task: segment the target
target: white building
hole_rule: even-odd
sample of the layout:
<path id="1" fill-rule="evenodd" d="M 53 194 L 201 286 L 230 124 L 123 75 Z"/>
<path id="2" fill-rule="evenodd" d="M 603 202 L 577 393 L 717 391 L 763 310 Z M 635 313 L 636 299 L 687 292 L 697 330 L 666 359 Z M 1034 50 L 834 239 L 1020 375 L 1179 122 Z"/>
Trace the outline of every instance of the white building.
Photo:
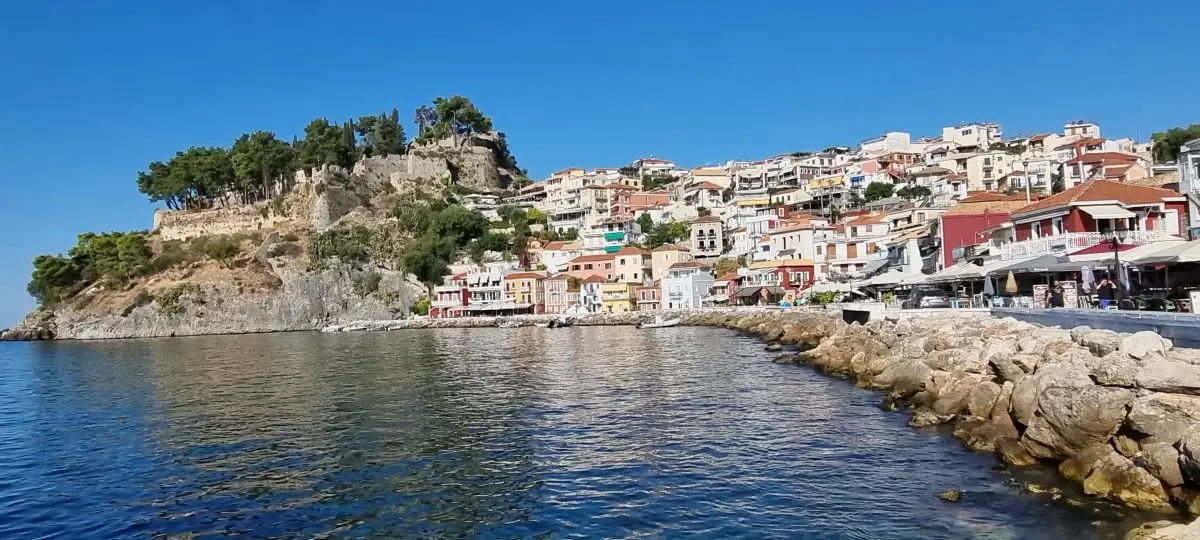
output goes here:
<path id="1" fill-rule="evenodd" d="M 1187 197 L 1189 219 L 1191 220 L 1190 227 L 1200 226 L 1200 175 L 1200 138 L 1186 142 L 1180 149 L 1178 159 L 1180 178 L 1179 191 Z"/>
<path id="2" fill-rule="evenodd" d="M 906 152 L 911 151 L 911 134 L 904 132 L 888 132 L 881 136 L 863 141 L 860 146 L 860 155 L 872 156 L 897 151 L 901 151 Z"/>
<path id="3" fill-rule="evenodd" d="M 955 147 L 974 147 L 980 150 L 986 150 L 993 144 L 1002 141 L 1001 125 L 993 123 L 968 123 L 954 127 L 944 127 L 942 131 L 942 141 L 954 143 Z"/>
<path id="4" fill-rule="evenodd" d="M 592 313 L 597 313 L 603 311 L 603 301 L 602 288 L 606 280 L 598 275 L 593 275 L 583 280 L 580 284 L 580 306 L 586 311 Z"/>
<path id="5" fill-rule="evenodd" d="M 661 305 L 666 309 L 687 309 L 701 307 L 714 282 L 714 278 L 706 267 L 694 261 L 676 263 L 668 268 L 665 275 L 661 279 L 661 288 L 662 292 Z"/>

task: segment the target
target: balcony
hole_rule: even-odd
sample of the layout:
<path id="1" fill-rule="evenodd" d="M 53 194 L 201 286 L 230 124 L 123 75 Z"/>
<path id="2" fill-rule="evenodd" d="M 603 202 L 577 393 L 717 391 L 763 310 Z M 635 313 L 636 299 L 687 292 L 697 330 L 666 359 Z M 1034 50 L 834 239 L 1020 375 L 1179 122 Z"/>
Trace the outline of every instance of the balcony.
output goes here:
<path id="1" fill-rule="evenodd" d="M 1035 239 L 1007 243 L 1000 246 L 1000 256 L 1001 260 L 1028 258 L 1055 253 L 1068 254 L 1075 251 L 1097 245 L 1106 240 L 1103 233 L 1097 232 L 1083 232 L 1081 233 L 1068 233 Z M 1129 245 L 1141 245 L 1169 238 L 1171 235 L 1165 231 L 1128 231 L 1126 237 L 1121 243 Z"/>

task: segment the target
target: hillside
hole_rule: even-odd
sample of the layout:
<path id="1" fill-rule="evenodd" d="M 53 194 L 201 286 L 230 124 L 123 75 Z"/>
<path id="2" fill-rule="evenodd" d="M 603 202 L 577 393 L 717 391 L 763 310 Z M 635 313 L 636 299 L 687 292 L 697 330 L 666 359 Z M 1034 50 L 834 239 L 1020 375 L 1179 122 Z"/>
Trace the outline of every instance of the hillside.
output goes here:
<path id="1" fill-rule="evenodd" d="M 308 330 L 353 320 L 399 318 L 427 308 L 421 300 L 449 263 L 465 253 L 470 243 L 497 245 L 485 218 L 456 204 L 456 195 L 473 192 L 503 193 L 519 175 L 502 135 L 492 132 L 423 138 L 398 153 L 378 153 L 369 132 L 354 144 L 357 159 L 349 166 L 329 161 L 281 173 L 269 167 L 302 163 L 316 133 L 306 128 L 307 140 L 280 145 L 272 136 L 242 136 L 231 149 L 189 149 L 139 175 L 139 188 L 169 208 L 154 211 L 153 227 L 148 231 L 80 235 L 77 245 L 64 255 L 43 255 L 35 259 L 29 291 L 41 304 L 18 327 L 0 334 L 0 339 L 93 339 Z M 238 144 L 255 138 L 274 150 L 259 152 L 259 161 L 238 154 Z M 288 154 L 289 161 L 261 158 Z"/>

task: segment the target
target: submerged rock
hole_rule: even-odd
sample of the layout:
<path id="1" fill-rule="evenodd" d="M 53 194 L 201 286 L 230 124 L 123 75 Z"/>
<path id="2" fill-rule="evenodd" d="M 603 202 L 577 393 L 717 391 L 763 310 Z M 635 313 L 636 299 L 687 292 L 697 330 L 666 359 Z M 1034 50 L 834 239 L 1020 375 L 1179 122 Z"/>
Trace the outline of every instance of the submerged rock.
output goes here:
<path id="1" fill-rule="evenodd" d="M 957 489 L 948 489 L 938 494 L 938 498 L 948 502 L 956 502 L 960 500 L 962 496 L 962 492 Z"/>
<path id="2" fill-rule="evenodd" d="M 1137 466 L 1130 460 L 1114 452 L 1097 461 L 1092 472 L 1083 483 L 1085 493 L 1117 500 L 1136 508 L 1151 510 L 1171 510 L 1170 502 L 1162 483 L 1147 471 Z"/>

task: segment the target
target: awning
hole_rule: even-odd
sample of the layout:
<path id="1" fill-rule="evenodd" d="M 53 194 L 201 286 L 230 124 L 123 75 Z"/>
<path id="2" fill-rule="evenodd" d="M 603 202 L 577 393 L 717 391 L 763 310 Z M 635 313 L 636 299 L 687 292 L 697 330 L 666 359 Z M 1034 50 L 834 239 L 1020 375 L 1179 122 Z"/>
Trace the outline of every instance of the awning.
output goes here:
<path id="1" fill-rule="evenodd" d="M 864 275 L 870 275 L 878 271 L 888 265 L 889 261 L 887 258 L 875 260 L 870 262 L 865 265 L 861 272 Z"/>
<path id="2" fill-rule="evenodd" d="M 1142 257 L 1126 259 L 1122 255 L 1122 260 L 1136 265 L 1155 264 L 1196 262 L 1200 261 L 1200 240 L 1191 241 L 1180 243 L 1146 255 Z"/>
<path id="3" fill-rule="evenodd" d="M 1095 206 L 1081 206 L 1079 208 L 1096 219 L 1116 219 L 1133 218 L 1137 216 L 1134 213 L 1115 205 L 1097 205 Z"/>
<path id="4" fill-rule="evenodd" d="M 740 289 L 734 295 L 739 298 L 745 298 L 760 294 L 760 291 L 765 290 L 770 295 L 782 296 L 787 292 L 779 286 L 753 286 Z"/>
<path id="5" fill-rule="evenodd" d="M 996 269 L 996 272 L 1002 274 L 1010 272 L 1017 273 L 1051 273 L 1077 271 L 1083 266 L 1078 262 L 1071 262 L 1068 258 L 1051 255 L 1044 255 L 1035 258 L 1019 262 Z"/>

